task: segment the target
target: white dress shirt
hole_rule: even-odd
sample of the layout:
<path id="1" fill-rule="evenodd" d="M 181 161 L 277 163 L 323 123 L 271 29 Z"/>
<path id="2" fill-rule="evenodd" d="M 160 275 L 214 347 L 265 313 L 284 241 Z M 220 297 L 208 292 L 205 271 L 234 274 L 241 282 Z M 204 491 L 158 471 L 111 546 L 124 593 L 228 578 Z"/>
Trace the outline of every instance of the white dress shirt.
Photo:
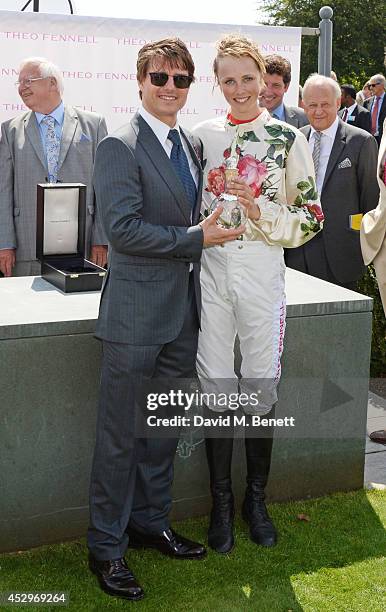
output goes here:
<path id="1" fill-rule="evenodd" d="M 321 131 L 320 152 L 318 171 L 318 174 L 316 178 L 316 186 L 319 194 L 321 194 L 323 183 L 329 159 L 335 138 L 339 122 L 339 118 L 337 116 L 330 127 Z M 312 154 L 314 146 L 314 135 L 316 131 L 311 125 L 311 129 L 309 141 L 309 146 Z"/>
<path id="2" fill-rule="evenodd" d="M 152 130 L 170 159 L 173 143 L 168 138 L 169 130 L 174 129 L 179 131 L 184 151 L 187 157 L 191 174 L 197 187 L 198 185 L 198 179 L 199 171 L 191 156 L 189 149 L 184 137 L 182 135 L 178 123 L 172 128 L 151 114 L 142 106 L 141 106 L 138 111 L 141 116 L 146 122 Z"/>

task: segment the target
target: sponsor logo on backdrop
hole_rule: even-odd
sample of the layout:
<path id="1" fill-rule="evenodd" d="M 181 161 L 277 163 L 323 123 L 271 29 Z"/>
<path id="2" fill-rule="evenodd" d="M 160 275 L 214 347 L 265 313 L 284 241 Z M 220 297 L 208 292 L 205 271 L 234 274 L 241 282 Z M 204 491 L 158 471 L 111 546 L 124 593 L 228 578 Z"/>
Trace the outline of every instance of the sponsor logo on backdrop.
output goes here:
<path id="1" fill-rule="evenodd" d="M 18 77 L 19 72 L 18 71 L 17 69 L 13 68 L 1 68 L 1 76 L 13 76 Z"/>
<path id="2" fill-rule="evenodd" d="M 197 115 L 199 114 L 196 108 L 183 107 L 179 112 L 179 114 L 184 115 Z"/>
<path id="3" fill-rule="evenodd" d="M 75 108 L 86 111 L 97 112 L 97 109 L 93 107 L 93 105 L 78 104 L 74 104 Z"/>
<path id="4" fill-rule="evenodd" d="M 137 106 L 113 106 L 112 109 L 114 114 L 133 114 L 137 112 L 139 107 Z"/>
<path id="5" fill-rule="evenodd" d="M 24 32 L 10 31 L 2 32 L 3 36 L 8 39 L 21 40 L 39 40 L 49 42 L 60 42 L 78 44 L 98 44 L 99 42 L 95 36 L 91 35 L 62 34 L 46 33 Z"/>
<path id="6" fill-rule="evenodd" d="M 93 73 L 88 71 L 87 72 L 79 71 L 72 71 L 62 70 L 62 75 L 64 79 L 89 79 L 93 78 Z"/>
<path id="7" fill-rule="evenodd" d="M 108 72 L 100 72 L 96 73 L 96 79 L 115 80 L 136 81 L 137 79 L 136 74 L 134 73 L 128 73 Z"/>
<path id="8" fill-rule="evenodd" d="M 20 104 L 16 103 L 1 103 L 0 106 L 2 110 L 9 111 L 16 111 L 20 112 L 24 111 L 28 111 L 29 109 L 21 103 Z"/>
<path id="9" fill-rule="evenodd" d="M 277 53 L 284 52 L 290 53 L 294 51 L 294 47 L 292 45 L 284 44 L 280 44 L 264 43 L 258 45 L 262 53 L 269 54 L 273 53 L 273 52 Z"/>
<path id="10" fill-rule="evenodd" d="M 215 80 L 214 76 L 208 76 L 202 75 L 204 76 L 200 76 L 196 77 L 196 82 L 201 83 L 205 83 L 214 85 L 215 84 Z"/>
<path id="11" fill-rule="evenodd" d="M 2 21 L 0 44 L 2 48 L 2 67 L 0 71 L 0 84 L 4 93 L 0 105 L 0 122 L 28 110 L 21 101 L 14 83 L 18 80 L 18 69 L 20 60 L 31 55 L 47 56 L 59 66 L 65 82 L 65 103 L 84 109 L 99 112 L 105 115 L 109 131 L 117 129 L 120 124 L 131 119 L 140 104 L 136 91 L 136 59 L 139 48 L 145 44 L 165 36 L 165 23 L 145 20 L 120 20 L 101 18 L 93 18 L 86 22 L 83 18 L 75 16 L 69 20 L 61 16 L 1 11 Z M 180 123 L 188 128 L 203 120 L 224 115 L 227 111 L 227 105 L 215 83 L 215 79 L 212 73 L 212 60 L 215 53 L 215 41 L 224 33 L 222 24 L 175 24 L 170 25 L 170 34 L 180 35 L 192 53 L 196 66 L 196 78 L 188 104 L 179 115 Z M 246 26 L 245 33 L 255 38 L 263 54 L 276 53 L 284 55 L 292 61 L 294 75 L 298 75 L 301 33 L 296 29 L 257 26 L 252 28 Z M 294 104 L 297 94 L 294 80 L 286 102 Z M 227 25 L 225 31 L 231 31 Z"/>
<path id="12" fill-rule="evenodd" d="M 132 37 L 123 37 L 115 39 L 118 45 L 125 46 L 141 46 L 158 39 L 156 38 L 144 39 Z M 191 49 L 196 49 L 201 48 L 201 43 L 198 41 L 185 41 L 186 46 Z"/>

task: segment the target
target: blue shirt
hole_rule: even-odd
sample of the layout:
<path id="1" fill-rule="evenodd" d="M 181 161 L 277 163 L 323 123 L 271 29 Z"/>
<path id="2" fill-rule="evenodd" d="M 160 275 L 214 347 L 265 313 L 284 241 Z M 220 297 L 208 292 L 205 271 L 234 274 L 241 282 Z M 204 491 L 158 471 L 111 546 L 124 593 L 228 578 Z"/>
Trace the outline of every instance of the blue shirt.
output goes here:
<path id="1" fill-rule="evenodd" d="M 284 103 L 282 102 L 281 104 L 271 111 L 271 115 L 282 121 L 286 121 L 285 120 Z"/>
<path id="2" fill-rule="evenodd" d="M 48 128 L 42 121 L 45 117 L 49 115 L 55 119 L 55 132 L 60 142 L 62 133 L 64 118 L 64 105 L 62 101 L 57 108 L 47 115 L 37 112 L 35 114 L 38 124 L 43 147 L 45 153 L 45 141 Z"/>

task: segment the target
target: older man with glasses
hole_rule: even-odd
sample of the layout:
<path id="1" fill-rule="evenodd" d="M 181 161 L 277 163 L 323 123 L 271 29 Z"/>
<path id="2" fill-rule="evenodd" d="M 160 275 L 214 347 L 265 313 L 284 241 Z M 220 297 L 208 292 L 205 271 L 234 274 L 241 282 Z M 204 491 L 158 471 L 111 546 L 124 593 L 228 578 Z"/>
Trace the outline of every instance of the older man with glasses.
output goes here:
<path id="1" fill-rule="evenodd" d="M 92 186 L 92 174 L 97 143 L 107 135 L 105 119 L 95 113 L 79 110 L 64 104 L 62 100 L 63 80 L 59 68 L 45 58 L 32 57 L 23 61 L 19 70 L 19 78 L 16 84 L 21 100 L 30 110 L 2 124 L 0 148 L 0 276 L 40 275 L 40 265 L 36 258 L 36 184 L 47 182 L 80 182 L 87 185 L 86 246 L 88 259 L 104 267 L 107 259 L 107 242 L 97 217 Z"/>
<path id="2" fill-rule="evenodd" d="M 385 94 L 386 84 L 386 77 L 382 74 L 376 74 L 369 79 L 369 88 L 373 96 L 364 102 L 364 107 L 371 111 L 371 131 L 377 141 L 378 145 L 380 144 L 383 133 L 383 124 L 386 117 L 386 98 Z"/>

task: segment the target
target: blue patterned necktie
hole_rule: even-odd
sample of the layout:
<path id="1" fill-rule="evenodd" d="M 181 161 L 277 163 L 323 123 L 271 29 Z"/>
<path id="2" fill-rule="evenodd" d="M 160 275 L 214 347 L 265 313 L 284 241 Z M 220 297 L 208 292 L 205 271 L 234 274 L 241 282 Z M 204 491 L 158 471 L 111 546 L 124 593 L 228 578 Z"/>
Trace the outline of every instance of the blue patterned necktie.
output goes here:
<path id="1" fill-rule="evenodd" d="M 189 163 L 182 144 L 179 132 L 176 128 L 169 131 L 168 137 L 173 143 L 170 159 L 175 170 L 183 185 L 189 201 L 193 209 L 195 205 L 197 197 L 197 189 L 189 168 Z"/>
<path id="2" fill-rule="evenodd" d="M 47 126 L 47 130 L 45 138 L 45 148 L 47 161 L 48 177 L 48 183 L 57 183 L 59 153 L 60 147 L 60 140 L 57 135 L 55 129 L 55 118 L 47 114 L 41 121 Z"/>

